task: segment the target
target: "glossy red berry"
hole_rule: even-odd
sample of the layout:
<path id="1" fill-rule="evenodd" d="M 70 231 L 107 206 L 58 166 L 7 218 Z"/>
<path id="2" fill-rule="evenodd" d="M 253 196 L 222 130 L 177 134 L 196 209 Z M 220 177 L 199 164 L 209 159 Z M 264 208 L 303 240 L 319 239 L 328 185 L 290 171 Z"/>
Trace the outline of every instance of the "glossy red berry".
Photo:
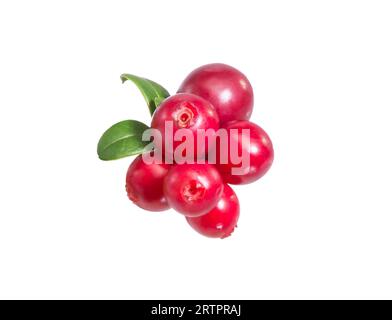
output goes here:
<path id="1" fill-rule="evenodd" d="M 216 109 L 220 118 L 221 124 L 235 120 L 249 120 L 253 109 L 253 90 L 248 78 L 238 70 L 228 65 L 217 63 L 202 66 L 191 72 L 181 85 L 178 92 L 189 93 L 195 94 L 211 102 Z"/>
<path id="2" fill-rule="evenodd" d="M 224 181 L 231 184 L 247 184 L 253 182 L 263 176 L 271 166 L 274 158 L 274 152 L 272 143 L 267 133 L 260 126 L 248 121 L 235 121 L 229 123 L 223 127 L 227 130 L 228 136 L 228 141 L 224 142 L 223 150 L 228 150 L 228 156 L 227 163 L 223 163 L 221 154 L 220 153 L 221 147 L 218 139 L 216 154 L 217 156 L 217 167 L 222 176 Z M 242 157 L 242 163 L 234 164 L 231 155 L 231 146 L 237 146 L 238 154 L 241 159 Z M 244 164 L 246 158 L 249 160 L 248 165 L 244 167 L 244 174 L 234 175 L 232 168 L 239 168 Z M 243 144 L 243 134 L 245 133 L 244 129 L 249 129 L 249 140 Z M 230 131 L 234 128 L 234 132 Z M 233 133 L 237 131 L 237 135 Z"/>
<path id="3" fill-rule="evenodd" d="M 239 200 L 233 190 L 226 184 L 225 184 L 223 192 L 216 206 L 208 213 L 199 217 L 186 217 L 189 224 L 196 231 L 205 236 L 215 238 L 224 238 L 230 236 L 236 227 L 240 212 Z"/>
<path id="4" fill-rule="evenodd" d="M 126 181 L 126 189 L 129 199 L 135 203 L 138 206 L 146 210 L 153 211 L 162 211 L 170 208 L 163 192 L 163 181 L 169 170 L 170 165 L 157 163 L 147 164 L 143 161 L 142 155 L 139 155 L 131 164 L 127 172 Z"/>
<path id="5" fill-rule="evenodd" d="M 205 164 L 182 164 L 173 166 L 169 171 L 164 181 L 164 193 L 171 207 L 177 211 L 187 216 L 194 216 L 192 217 L 203 215 L 215 207 L 223 191 L 223 184 L 222 179 L 218 171 L 213 165 Z"/>
<path id="6" fill-rule="evenodd" d="M 180 129 L 187 129 L 193 138 L 193 142 L 190 146 L 194 152 L 193 159 L 196 159 L 197 147 L 198 142 L 197 135 L 197 130 L 202 129 L 206 130 L 211 128 L 214 133 L 219 127 L 219 118 L 217 112 L 210 102 L 202 98 L 192 94 L 176 94 L 164 100 L 154 113 L 151 125 L 152 128 L 159 130 L 162 137 L 162 144 L 156 146 L 165 151 L 166 140 L 169 139 L 173 142 L 173 150 L 175 151 L 177 147 L 185 141 L 190 142 L 186 137 L 182 137 L 179 141 L 175 141 L 176 132 Z M 207 137 L 204 137 L 204 144 L 205 147 L 199 156 L 203 156 L 209 149 Z M 167 123 L 171 124 L 173 129 L 172 132 L 167 130 Z M 166 149 L 166 153 L 171 151 Z"/>

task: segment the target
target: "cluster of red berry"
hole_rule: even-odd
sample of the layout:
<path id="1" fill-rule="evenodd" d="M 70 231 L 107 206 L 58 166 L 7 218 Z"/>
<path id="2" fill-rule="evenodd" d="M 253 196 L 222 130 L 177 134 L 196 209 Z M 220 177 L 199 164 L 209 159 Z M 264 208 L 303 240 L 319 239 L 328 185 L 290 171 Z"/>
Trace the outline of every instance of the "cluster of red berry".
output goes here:
<path id="1" fill-rule="evenodd" d="M 142 154 L 136 158 L 129 167 L 126 178 L 126 188 L 129 199 L 141 208 L 152 211 L 161 211 L 171 208 L 186 216 L 188 223 L 201 234 L 209 237 L 224 238 L 230 235 L 236 227 L 240 211 L 238 198 L 232 189 L 228 184 L 245 184 L 253 182 L 263 176 L 271 166 L 274 155 L 272 143 L 266 132 L 259 126 L 249 121 L 253 108 L 253 90 L 246 76 L 233 67 L 223 64 L 211 64 L 200 67 L 189 74 L 180 87 L 177 94 L 162 99 L 153 114 L 151 127 L 159 132 L 162 138 L 159 142 L 155 141 L 155 150 L 152 155 L 159 150 L 164 159 L 181 145 L 187 137 L 175 138 L 176 134 L 182 129 L 187 129 L 195 151 L 202 142 L 202 151 L 192 155 L 189 161 L 181 162 L 175 160 L 173 165 L 166 161 L 145 163 Z M 243 174 L 234 174 L 234 169 L 243 165 L 229 157 L 222 160 L 221 151 L 224 150 L 230 155 L 231 148 L 236 148 L 249 160 Z M 216 132 L 222 129 L 228 132 L 235 130 L 236 134 L 228 134 L 227 139 L 217 139 L 213 145 L 207 135 L 201 136 L 197 132 L 201 130 Z M 172 149 L 166 150 L 167 140 L 172 141 Z M 209 154 L 214 154 L 214 162 L 210 161 Z M 246 131 L 249 140 L 241 138 Z M 167 130 L 167 123 L 171 124 L 171 131 Z M 184 150 L 179 154 L 184 155 Z M 196 161 L 202 159 L 206 161 Z"/>

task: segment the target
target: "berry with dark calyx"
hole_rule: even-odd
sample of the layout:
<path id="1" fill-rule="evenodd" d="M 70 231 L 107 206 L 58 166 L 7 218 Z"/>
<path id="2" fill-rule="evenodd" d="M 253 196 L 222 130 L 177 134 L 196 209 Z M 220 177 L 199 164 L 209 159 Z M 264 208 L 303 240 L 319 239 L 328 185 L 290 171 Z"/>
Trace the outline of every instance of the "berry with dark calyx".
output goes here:
<path id="1" fill-rule="evenodd" d="M 195 94 L 211 102 L 216 109 L 220 118 L 221 124 L 236 120 L 249 120 L 253 109 L 253 103 L 254 99 L 252 86 L 246 76 L 236 69 L 228 65 L 219 63 L 205 65 L 198 68 L 191 72 L 181 85 L 178 91 L 180 93 L 190 93 Z"/>
<path id="2" fill-rule="evenodd" d="M 150 164 L 145 163 L 141 154 L 130 164 L 126 177 L 126 189 L 129 199 L 141 208 L 151 211 L 161 211 L 169 209 L 169 206 L 163 192 L 163 181 L 169 170 L 170 165 L 166 164 L 158 164 L 157 162 Z"/>
<path id="3" fill-rule="evenodd" d="M 233 121 L 224 126 L 228 134 L 228 141 L 223 143 L 223 149 L 220 145 L 221 141 L 218 140 L 216 151 L 217 161 L 217 167 L 223 178 L 226 183 L 235 184 L 247 184 L 255 181 L 262 177 L 267 172 L 271 166 L 274 158 L 274 152 L 271 140 L 266 132 L 260 126 L 248 121 Z M 238 146 L 238 152 L 243 162 L 247 157 L 249 160 L 249 165 L 244 168 L 244 174 L 233 174 L 233 168 L 240 168 L 242 164 L 234 164 L 231 155 L 231 145 Z M 221 149 L 228 151 L 228 163 L 223 163 L 221 154 L 220 153 Z M 244 129 L 249 129 L 249 141 L 243 144 L 243 133 L 245 133 Z M 233 133 L 232 129 L 237 130 L 237 135 Z"/>
<path id="4" fill-rule="evenodd" d="M 223 181 L 218 171 L 213 165 L 205 164 L 181 164 L 172 166 L 167 175 L 164 181 L 164 193 L 168 201 L 169 205 L 177 211 L 187 216 L 193 217 L 203 215 L 215 207 L 223 191 Z"/>
<path id="5" fill-rule="evenodd" d="M 217 112 L 210 102 L 198 96 L 190 94 L 176 94 L 164 100 L 154 113 L 151 125 L 152 128 L 159 130 L 162 138 L 162 144 L 155 146 L 165 152 L 173 153 L 181 143 L 187 140 L 184 136 L 181 140 L 176 142 L 174 138 L 178 129 L 189 129 L 187 130 L 193 137 L 193 144 L 189 146 L 194 150 L 193 160 L 197 158 L 197 147 L 198 143 L 197 136 L 197 129 L 205 129 L 203 130 L 212 129 L 214 133 L 219 127 L 219 118 Z M 205 137 L 204 142 L 205 147 L 201 152 L 200 156 L 202 157 L 208 150 L 212 146 L 209 146 L 207 137 Z M 173 150 L 165 150 L 166 139 L 171 139 L 173 142 Z M 171 124 L 173 129 L 172 132 L 166 131 L 167 122 Z"/>
<path id="6" fill-rule="evenodd" d="M 232 188 L 225 184 L 224 186 L 224 190 L 216 206 L 206 214 L 199 217 L 186 217 L 187 221 L 191 227 L 202 235 L 213 238 L 225 238 L 231 235 L 235 228 L 236 227 L 240 212 L 240 207 L 238 199 Z"/>

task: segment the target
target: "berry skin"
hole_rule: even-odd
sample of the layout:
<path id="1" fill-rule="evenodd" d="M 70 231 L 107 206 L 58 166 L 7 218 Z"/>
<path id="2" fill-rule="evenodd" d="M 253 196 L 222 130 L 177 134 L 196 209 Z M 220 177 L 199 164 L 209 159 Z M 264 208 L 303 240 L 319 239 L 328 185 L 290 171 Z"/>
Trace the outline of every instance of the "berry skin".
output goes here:
<path id="1" fill-rule="evenodd" d="M 168 203 L 163 193 L 163 181 L 169 170 L 170 166 L 166 164 L 156 164 L 158 163 L 147 164 L 142 160 L 142 155 L 140 155 L 130 164 L 126 177 L 126 189 L 129 199 L 141 208 L 151 211 L 161 211 L 169 209 Z"/>
<path id="2" fill-rule="evenodd" d="M 239 200 L 233 190 L 226 183 L 224 186 L 224 190 L 216 206 L 211 211 L 204 215 L 199 217 L 186 217 L 187 221 L 191 227 L 202 235 L 213 238 L 225 238 L 231 235 L 235 228 L 236 227 L 240 212 Z"/>
<path id="3" fill-rule="evenodd" d="M 152 128 L 159 130 L 162 137 L 162 146 L 157 145 L 158 148 L 164 149 L 166 139 L 171 139 L 173 142 L 173 151 L 186 140 L 184 136 L 181 141 L 174 141 L 175 132 L 180 129 L 187 129 L 193 135 L 193 145 L 189 145 L 194 149 L 194 155 L 193 159 L 196 159 L 197 143 L 197 129 L 213 129 L 214 133 L 219 127 L 219 118 L 217 112 L 210 102 L 198 96 L 190 94 L 176 94 L 164 100 L 154 113 L 151 125 Z M 172 137 L 168 136 L 170 133 L 165 131 L 165 123 L 167 122 L 173 123 L 173 128 Z M 206 136 L 205 141 L 205 149 L 203 154 L 200 154 L 201 157 L 208 151 L 209 147 L 207 143 L 208 140 Z"/>
<path id="4" fill-rule="evenodd" d="M 186 216 L 196 217 L 205 214 L 214 208 L 218 201 L 223 191 L 223 181 L 218 171 L 213 165 L 205 164 L 182 164 L 173 166 L 170 170 L 164 181 L 164 193 L 171 207 Z"/>
<path id="5" fill-rule="evenodd" d="M 228 142 L 223 144 L 224 149 L 228 150 L 228 164 L 221 163 L 219 151 L 220 149 L 219 139 L 218 142 L 216 151 L 217 161 L 217 167 L 223 178 L 226 183 L 235 184 L 247 184 L 255 181 L 263 176 L 271 166 L 274 158 L 274 152 L 272 143 L 267 133 L 260 126 L 248 121 L 236 121 L 228 123 L 224 128 L 228 131 Z M 230 159 L 230 144 L 238 145 L 239 155 L 243 159 L 246 157 L 242 153 L 242 149 L 243 145 L 242 140 L 242 129 L 249 129 L 250 137 L 250 143 L 244 146 L 244 152 L 246 152 L 249 160 L 248 172 L 241 175 L 234 175 L 232 171 L 233 168 L 240 168 L 242 164 L 233 164 L 232 159 Z M 230 129 L 238 129 L 238 135 L 230 134 Z"/>
<path id="6" fill-rule="evenodd" d="M 181 85 L 178 92 L 189 93 L 195 94 L 211 102 L 217 111 L 222 124 L 235 120 L 249 120 L 253 109 L 253 90 L 248 78 L 238 70 L 228 65 L 217 63 L 202 66 L 191 72 Z"/>

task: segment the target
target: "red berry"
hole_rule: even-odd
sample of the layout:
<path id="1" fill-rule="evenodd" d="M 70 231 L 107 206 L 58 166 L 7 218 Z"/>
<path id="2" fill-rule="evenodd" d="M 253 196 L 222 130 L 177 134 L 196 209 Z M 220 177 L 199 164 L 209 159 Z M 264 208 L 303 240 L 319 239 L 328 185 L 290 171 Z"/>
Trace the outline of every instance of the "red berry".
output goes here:
<path id="1" fill-rule="evenodd" d="M 197 143 L 198 145 L 197 134 L 197 130 L 202 129 L 206 130 L 212 128 L 214 133 L 219 127 L 219 118 L 215 109 L 207 100 L 192 94 L 177 94 L 168 98 L 162 102 L 153 115 L 151 127 L 158 130 L 161 134 L 162 138 L 162 145 L 156 146 L 164 150 L 166 139 L 171 139 L 173 142 L 173 151 L 187 139 L 183 136 L 181 141 L 174 141 L 174 136 L 179 129 L 188 129 L 188 131 L 193 137 L 193 141 L 194 143 L 189 146 L 194 149 L 194 155 L 193 159 L 196 159 Z M 205 137 L 204 144 L 206 148 L 201 152 L 200 157 L 204 155 L 210 146 L 208 146 L 207 137 Z M 165 126 L 167 122 L 173 125 L 173 132 L 167 132 Z"/>
<path id="2" fill-rule="evenodd" d="M 274 152 L 272 143 L 266 132 L 260 126 L 248 121 L 236 121 L 228 123 L 224 128 L 227 130 L 228 135 L 228 139 L 227 143 L 223 142 L 223 146 L 222 150 L 228 150 L 228 163 L 222 163 L 222 157 L 219 152 L 220 150 L 220 141 L 218 138 L 217 150 L 216 148 L 217 162 L 217 167 L 222 175 L 224 181 L 231 184 L 248 184 L 262 177 L 268 170 L 272 164 L 274 156 Z M 238 154 L 242 159 L 243 163 L 235 164 L 230 156 L 231 152 L 231 146 L 238 146 Z M 248 166 L 244 166 L 245 174 L 235 175 L 232 170 L 234 168 L 239 168 L 245 164 L 246 157 L 249 161 Z M 249 129 L 249 143 L 243 144 L 243 129 Z M 237 129 L 238 134 L 233 134 L 232 129 Z"/>
<path id="3" fill-rule="evenodd" d="M 234 120 L 249 120 L 253 109 L 253 90 L 249 81 L 240 71 L 230 66 L 223 64 L 216 63 L 202 66 L 191 72 L 181 85 L 178 92 L 190 93 L 195 94 L 211 102 L 217 111 L 222 124 Z"/>
<path id="4" fill-rule="evenodd" d="M 204 236 L 215 238 L 224 238 L 230 236 L 236 227 L 240 212 L 239 200 L 233 190 L 226 184 L 224 186 L 224 190 L 216 206 L 211 211 L 204 215 L 199 217 L 188 217 L 186 218 L 191 227 Z"/>
<path id="5" fill-rule="evenodd" d="M 166 164 L 156 164 L 158 163 L 146 164 L 143 160 L 142 155 L 139 155 L 131 164 L 129 167 L 126 178 L 126 189 L 129 199 L 135 203 L 138 206 L 146 210 L 153 211 L 162 211 L 170 208 L 163 192 L 163 181 L 169 170 L 170 166 Z"/>
<path id="6" fill-rule="evenodd" d="M 164 193 L 171 207 L 184 215 L 193 217 L 202 215 L 213 209 L 222 193 L 223 189 L 223 184 L 222 179 L 218 171 L 214 166 L 207 164 L 183 164 L 173 166 L 170 170 L 164 181 Z"/>

